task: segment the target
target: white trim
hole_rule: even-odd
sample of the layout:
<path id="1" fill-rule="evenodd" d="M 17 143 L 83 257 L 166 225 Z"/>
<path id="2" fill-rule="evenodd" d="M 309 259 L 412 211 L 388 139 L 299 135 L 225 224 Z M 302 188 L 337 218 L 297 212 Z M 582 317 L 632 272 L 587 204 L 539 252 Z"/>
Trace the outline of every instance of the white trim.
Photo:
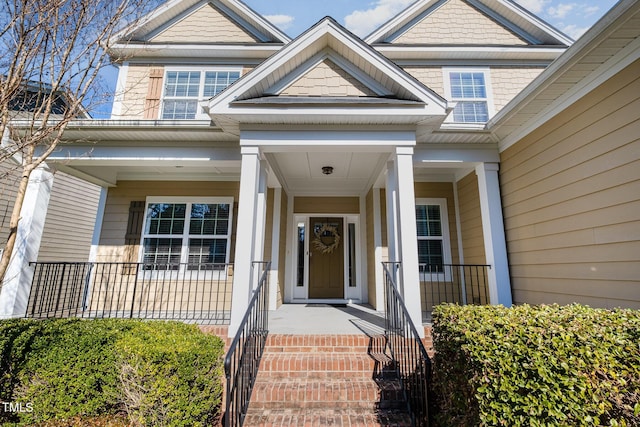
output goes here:
<path id="1" fill-rule="evenodd" d="M 543 42 L 509 21 L 504 17 L 480 2 L 476 0 L 467 0 L 469 4 L 475 7 L 487 16 L 505 28 L 511 31 L 521 38 L 528 42 L 530 44 L 536 45 L 540 45 L 544 44 Z M 570 42 L 569 40 L 566 41 Z"/>
<path id="2" fill-rule="evenodd" d="M 374 277 L 376 300 L 376 310 L 379 312 L 384 312 L 384 281 L 382 264 L 383 260 L 382 253 L 382 235 L 381 196 L 381 192 L 380 188 L 373 188 L 373 220 L 374 254 Z"/>
<path id="3" fill-rule="evenodd" d="M 295 287 L 297 260 L 294 250 L 290 245 L 297 236 L 297 223 L 294 214 L 294 196 L 285 190 L 287 198 L 287 224 L 288 224 L 286 236 L 286 254 L 289 256 L 285 256 L 285 281 L 283 303 L 291 303 L 294 298 L 293 290 Z M 287 284 L 292 284 L 288 286 Z"/>
<path id="4" fill-rule="evenodd" d="M 494 116 L 495 110 L 490 68 L 488 67 L 442 67 L 443 81 L 445 94 L 450 103 L 454 103 L 473 100 L 471 98 L 459 99 L 454 100 L 452 94 L 450 77 L 451 73 L 482 73 L 484 78 L 486 98 L 472 98 L 481 101 L 486 101 L 487 105 L 487 111 L 488 115 L 487 122 Z M 479 129 L 483 129 L 486 122 L 455 122 L 453 116 L 453 109 L 445 120 L 445 124 L 450 126 L 459 128 L 461 125 Z M 445 129 L 446 127 L 443 123 Z"/>
<path id="5" fill-rule="evenodd" d="M 122 114 L 122 110 L 126 89 L 126 84 L 128 76 L 129 62 L 125 61 L 118 68 L 118 75 L 112 108 L 111 114 L 111 118 L 115 119 L 119 118 Z"/>
<path id="6" fill-rule="evenodd" d="M 280 260 L 280 244 L 281 216 L 282 188 L 273 188 L 273 206 L 272 229 L 271 262 L 271 269 L 269 285 L 270 285 L 269 294 L 269 310 L 277 310 L 277 295 L 280 284 L 279 282 Z"/>
<path id="7" fill-rule="evenodd" d="M 360 207 L 359 205 L 360 212 L 359 221 L 360 241 L 359 250 L 356 250 L 356 256 L 358 260 L 358 265 L 360 266 L 358 278 L 360 283 L 361 293 L 361 300 L 364 304 L 369 302 L 368 275 L 368 255 L 367 248 L 369 243 L 367 237 L 367 220 L 366 199 L 366 195 L 360 195 Z"/>

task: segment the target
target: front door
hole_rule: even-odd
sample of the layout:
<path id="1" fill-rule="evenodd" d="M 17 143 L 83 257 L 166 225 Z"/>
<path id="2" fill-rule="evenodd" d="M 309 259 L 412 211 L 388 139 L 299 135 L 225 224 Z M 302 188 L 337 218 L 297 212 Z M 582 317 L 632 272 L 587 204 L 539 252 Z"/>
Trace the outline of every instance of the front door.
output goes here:
<path id="1" fill-rule="evenodd" d="M 326 217 L 310 217 L 309 222 L 310 229 L 309 254 L 309 282 L 308 298 L 313 299 L 344 299 L 344 249 L 346 240 L 343 231 L 344 218 Z"/>

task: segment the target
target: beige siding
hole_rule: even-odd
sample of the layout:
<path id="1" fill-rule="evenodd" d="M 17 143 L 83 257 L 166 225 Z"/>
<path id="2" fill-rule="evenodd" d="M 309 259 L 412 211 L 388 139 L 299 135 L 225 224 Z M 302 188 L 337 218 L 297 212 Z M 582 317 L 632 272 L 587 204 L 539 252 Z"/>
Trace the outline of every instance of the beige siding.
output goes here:
<path id="1" fill-rule="evenodd" d="M 494 108 L 496 113 L 500 110 L 519 93 L 534 79 L 544 70 L 544 67 L 531 67 L 527 68 L 519 67 L 491 67 L 490 72 Z"/>
<path id="2" fill-rule="evenodd" d="M 153 66 L 141 64 L 133 64 L 128 66 L 127 77 L 122 103 L 122 109 L 119 118 L 124 119 L 142 119 L 145 115 L 145 106 L 147 95 L 149 91 L 150 72 Z"/>
<path id="3" fill-rule="evenodd" d="M 501 153 L 501 183 L 514 301 L 520 303 L 563 303 L 578 302 L 603 307 L 618 306 L 640 308 L 640 149 L 640 60 L 632 65 L 533 133 Z"/>
<path id="4" fill-rule="evenodd" d="M 88 260 L 100 195 L 100 187 L 64 173 L 57 172 L 54 179 L 39 253 L 37 261 L 58 261 L 83 262 Z"/>
<path id="5" fill-rule="evenodd" d="M 4 246 L 9 234 L 9 225 L 16 196 L 17 188 L 19 182 L 20 176 L 18 169 L 19 166 L 10 161 L 7 160 L 3 162 L 0 162 L 0 243 L 1 241 L 0 251 Z"/>
<path id="6" fill-rule="evenodd" d="M 472 172 L 457 182 L 458 199 L 459 203 L 462 242 L 464 261 L 465 264 L 485 264 L 486 262 L 480 204 L 478 184 L 476 174 Z"/>
<path id="7" fill-rule="evenodd" d="M 231 245 L 230 262 L 233 262 L 235 243 L 238 198 L 239 192 L 239 182 L 180 182 L 158 181 L 119 181 L 117 187 L 109 189 L 106 203 L 98 256 L 98 261 L 113 262 L 122 261 L 125 247 L 125 239 L 130 201 L 144 201 L 147 196 L 163 196 L 208 197 L 234 197 L 234 203 L 233 224 L 231 232 Z"/>
<path id="8" fill-rule="evenodd" d="M 442 67 L 406 67 L 403 69 L 422 83 L 442 97 L 446 98 L 445 88 L 444 90 L 443 72 Z"/>
<path id="9" fill-rule="evenodd" d="M 291 96 L 324 96 L 331 97 L 354 96 L 376 96 L 376 94 L 344 70 L 331 61 L 326 59 L 284 90 L 280 95 Z"/>
<path id="10" fill-rule="evenodd" d="M 294 197 L 294 213 L 303 214 L 359 214 L 359 197 Z"/>
<path id="11" fill-rule="evenodd" d="M 153 43 L 159 43 L 168 42 L 173 43 L 180 42 L 211 43 L 248 43 L 257 42 L 258 40 L 227 16 L 207 2 L 203 7 L 176 23 L 152 39 Z"/>
<path id="12" fill-rule="evenodd" d="M 393 43 L 404 44 L 454 44 L 524 45 L 528 43 L 462 0 L 449 0 L 435 11 L 396 39 Z"/>
<path id="13" fill-rule="evenodd" d="M 458 248 L 458 237 L 455 214 L 455 203 L 453 191 L 453 183 L 439 182 L 435 183 L 417 182 L 415 185 L 415 198 L 443 198 L 447 201 L 448 224 L 450 235 L 450 244 L 452 261 L 453 265 L 459 263 Z"/>

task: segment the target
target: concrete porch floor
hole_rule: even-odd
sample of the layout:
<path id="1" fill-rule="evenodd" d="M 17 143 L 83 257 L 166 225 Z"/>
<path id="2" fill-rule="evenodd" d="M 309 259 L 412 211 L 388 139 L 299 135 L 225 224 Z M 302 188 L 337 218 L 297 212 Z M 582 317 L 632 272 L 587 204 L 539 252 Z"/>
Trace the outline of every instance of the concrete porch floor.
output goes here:
<path id="1" fill-rule="evenodd" d="M 269 311 L 269 330 L 271 334 L 340 335 L 363 334 L 371 336 L 384 334 L 384 324 L 385 320 L 382 314 L 377 312 L 369 306 L 357 304 L 338 304 L 334 305 L 326 304 L 304 303 L 306 304 L 284 304 L 274 311 Z"/>

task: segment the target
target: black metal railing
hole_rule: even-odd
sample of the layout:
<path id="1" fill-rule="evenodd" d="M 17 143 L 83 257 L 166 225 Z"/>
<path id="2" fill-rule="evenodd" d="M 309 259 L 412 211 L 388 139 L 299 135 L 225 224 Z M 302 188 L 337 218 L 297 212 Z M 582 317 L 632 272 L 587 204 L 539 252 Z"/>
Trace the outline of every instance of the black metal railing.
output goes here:
<path id="1" fill-rule="evenodd" d="M 71 317 L 98 318 L 130 318 L 182 320 L 205 324 L 228 324 L 230 318 L 233 271 L 233 265 L 208 263 L 192 264 L 171 264 L 84 262 L 39 262 L 30 264 L 34 269 L 34 273 L 26 316 L 36 318 Z"/>
<path id="2" fill-rule="evenodd" d="M 259 266 L 264 267 L 258 283 L 242 321 L 225 357 L 224 367 L 227 384 L 226 391 L 226 408 L 224 417 L 226 427 L 238 427 L 242 426 L 249 406 L 251 395 L 266 342 L 268 331 L 268 280 L 271 263 L 254 262 L 254 270 Z"/>
<path id="3" fill-rule="evenodd" d="M 385 291 L 385 336 L 396 373 L 401 383 L 409 412 L 414 426 L 429 426 L 428 394 L 431 371 L 431 362 L 415 326 L 410 317 L 402 297 L 397 289 L 396 273 L 401 266 L 400 263 L 383 263 Z"/>
<path id="4" fill-rule="evenodd" d="M 443 303 L 454 303 L 462 305 L 482 305 L 489 304 L 488 271 L 491 267 L 490 265 L 461 264 L 444 264 L 439 265 L 419 264 L 422 304 L 423 312 L 430 313 L 434 306 Z"/>

